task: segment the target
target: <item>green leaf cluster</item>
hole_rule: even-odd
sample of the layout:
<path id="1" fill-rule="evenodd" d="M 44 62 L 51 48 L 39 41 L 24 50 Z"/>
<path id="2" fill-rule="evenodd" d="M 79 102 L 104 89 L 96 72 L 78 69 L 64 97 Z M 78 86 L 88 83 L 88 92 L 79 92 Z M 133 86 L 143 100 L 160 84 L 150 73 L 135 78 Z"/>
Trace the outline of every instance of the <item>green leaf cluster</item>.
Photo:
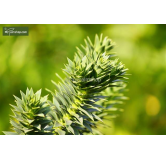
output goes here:
<path id="1" fill-rule="evenodd" d="M 121 104 L 126 97 L 123 96 L 126 86 L 126 72 L 127 70 L 122 62 L 115 58 L 117 56 L 112 51 L 114 44 L 111 39 L 105 37 L 104 39 L 100 36 L 96 35 L 94 45 L 88 37 L 85 41 L 85 46 L 81 45 L 82 49 L 77 48 L 73 62 L 69 59 L 63 70 L 67 78 L 63 79 L 57 74 L 57 76 L 60 80 L 59 83 L 52 82 L 56 88 L 54 93 L 48 89 L 52 96 L 52 100 L 48 100 L 46 96 L 41 98 L 41 90 L 40 90 L 34 94 L 32 89 L 27 89 L 26 95 L 21 91 L 22 100 L 16 97 L 16 106 L 12 106 L 13 108 L 14 115 L 11 120 L 11 124 L 14 132 L 5 132 L 5 134 L 43 134 L 66 135 L 79 135 L 92 133 L 93 134 L 99 134 L 96 129 L 99 124 L 103 124 L 103 119 L 108 116 L 113 115 L 113 111 L 118 109 L 114 107 L 117 104 Z"/>
<path id="2" fill-rule="evenodd" d="M 21 99 L 15 96 L 16 107 L 15 105 L 10 105 L 12 106 L 12 110 L 14 114 L 11 119 L 10 122 L 13 128 L 14 132 L 3 132 L 6 134 L 11 134 L 30 135 L 47 135 L 52 134 L 52 127 L 49 122 L 53 121 L 47 117 L 47 115 L 50 111 L 50 108 L 47 102 L 47 96 L 43 97 L 41 97 L 41 90 L 40 90 L 35 93 L 34 94 L 33 89 L 30 89 L 29 91 L 28 87 L 25 95 L 21 90 Z"/>

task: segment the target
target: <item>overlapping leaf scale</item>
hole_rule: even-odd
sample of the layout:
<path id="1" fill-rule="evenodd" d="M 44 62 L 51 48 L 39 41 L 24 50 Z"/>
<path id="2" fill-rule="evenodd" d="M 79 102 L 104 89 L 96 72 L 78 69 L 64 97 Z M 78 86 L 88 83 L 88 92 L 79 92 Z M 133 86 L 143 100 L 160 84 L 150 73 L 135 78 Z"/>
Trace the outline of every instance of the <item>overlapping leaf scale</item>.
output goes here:
<path id="1" fill-rule="evenodd" d="M 9 134 L 28 135 L 47 135 L 52 134 L 52 130 L 51 121 L 53 121 L 46 116 L 49 111 L 50 113 L 50 108 L 47 103 L 47 96 L 43 97 L 41 97 L 41 90 L 40 90 L 35 93 L 34 93 L 32 89 L 29 90 L 28 87 L 25 95 L 21 90 L 21 99 L 15 96 L 16 107 L 15 105 L 10 105 L 12 106 L 12 110 L 14 115 L 10 116 L 12 117 L 10 121 L 10 122 L 12 126 L 12 132 L 4 132 L 5 134 Z"/>
<path id="2" fill-rule="evenodd" d="M 113 112 L 110 110 L 111 106 L 121 102 L 124 98 L 122 93 L 125 82 L 126 69 L 123 64 L 113 57 L 117 56 L 113 53 L 111 51 L 114 46 L 114 44 L 111 40 L 106 37 L 103 39 L 101 34 L 100 39 L 96 34 L 94 45 L 88 37 L 85 41 L 85 46 L 81 45 L 83 51 L 77 47 L 77 53 L 75 53 L 74 62 L 68 59 L 68 63 L 65 67 L 64 71 L 67 77 L 64 81 L 59 75 L 57 75 L 60 79 L 60 83 L 53 82 L 56 88 L 55 93 L 50 91 L 53 97 L 53 101 L 48 101 L 46 96 L 42 98 L 40 96 L 41 92 L 40 90 L 34 94 L 32 88 L 31 90 L 27 89 L 26 95 L 21 91 L 22 100 L 16 97 L 16 106 L 12 105 L 14 114 L 13 119 L 12 117 L 11 122 L 14 132 L 4 132 L 7 134 L 57 134 L 61 135 L 70 134 L 79 134 L 92 133 L 101 134 L 95 129 L 97 123 L 102 122 L 103 117 L 109 115 Z M 118 87 L 121 82 L 121 88 Z M 102 101 L 106 99 L 108 101 Z"/>
<path id="3" fill-rule="evenodd" d="M 82 134 L 92 132 L 96 126 L 96 122 L 101 121 L 102 123 L 103 113 L 105 111 L 107 116 L 110 108 L 103 102 L 98 104 L 97 102 L 106 98 L 109 100 L 110 99 L 110 95 L 103 96 L 104 92 L 107 88 L 117 88 L 119 83 L 125 83 L 124 78 L 125 73 L 126 75 L 126 70 L 123 64 L 114 58 L 115 54 L 110 51 L 114 47 L 114 43 L 110 39 L 106 38 L 102 39 L 102 34 L 100 38 L 96 35 L 94 45 L 92 43 L 88 37 L 85 41 L 85 46 L 82 45 L 82 50 L 77 47 L 77 53 L 75 54 L 74 61 L 68 59 L 68 63 L 65 67 L 64 72 L 68 78 L 64 82 L 61 78 L 61 83 L 57 84 L 53 82 L 56 87 L 56 93 L 52 93 L 54 98 L 53 97 L 53 101 L 52 108 L 54 108 L 52 113 L 56 114 L 55 123 L 61 125 L 54 125 L 55 134 L 62 134 L 58 132 L 59 128 L 64 134 Z M 114 104 L 111 100 L 109 105 Z"/>

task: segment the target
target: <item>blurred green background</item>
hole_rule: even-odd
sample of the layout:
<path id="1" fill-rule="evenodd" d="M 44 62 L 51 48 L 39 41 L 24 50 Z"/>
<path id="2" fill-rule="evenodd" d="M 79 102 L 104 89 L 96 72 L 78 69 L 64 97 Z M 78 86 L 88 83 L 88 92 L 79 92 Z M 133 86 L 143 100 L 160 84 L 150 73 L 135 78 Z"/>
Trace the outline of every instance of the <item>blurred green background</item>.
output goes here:
<path id="1" fill-rule="evenodd" d="M 0 35 L 0 134 L 3 134 L 2 131 L 10 129 L 9 119 L 9 115 L 12 114 L 10 104 L 14 104 L 14 99 L 13 95 L 20 96 L 20 90 L 25 91 L 27 87 L 32 87 L 36 91 L 42 87 L 42 95 L 49 94 L 44 88 L 55 89 L 50 80 L 58 81 L 55 75 L 56 72 L 63 77 L 62 69 L 67 61 L 67 57 L 73 60 L 74 52 L 76 51 L 75 46 L 79 46 L 88 35 L 93 40 L 96 33 L 101 34 L 110 38 L 117 44 L 115 50 L 119 58 L 129 69 L 129 73 L 132 74 L 129 78 L 128 88 L 129 90 L 125 95 L 130 98 L 122 107 L 124 108 L 124 112 L 119 114 L 118 118 L 105 122 L 112 127 L 106 128 L 99 128 L 103 134 L 135 134 L 141 135 L 152 134 L 166 134 L 166 86 L 165 82 L 166 78 L 166 25 L 117 25 L 74 25 L 40 25 L 0 25 L 1 34 Z M 29 36 L 2 36 L 2 28 L 6 26 L 29 26 Z"/>

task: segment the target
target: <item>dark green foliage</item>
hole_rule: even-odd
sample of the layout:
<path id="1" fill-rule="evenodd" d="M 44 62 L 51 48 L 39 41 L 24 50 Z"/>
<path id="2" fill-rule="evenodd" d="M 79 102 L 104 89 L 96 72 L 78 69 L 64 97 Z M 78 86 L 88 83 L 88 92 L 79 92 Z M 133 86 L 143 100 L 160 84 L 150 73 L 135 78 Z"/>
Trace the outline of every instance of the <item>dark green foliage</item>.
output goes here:
<path id="1" fill-rule="evenodd" d="M 112 114 L 112 106 L 116 104 L 121 103 L 121 100 L 127 98 L 123 96 L 123 88 L 125 88 L 125 78 L 126 70 L 123 64 L 113 57 L 116 56 L 111 51 L 114 46 L 114 44 L 110 39 L 106 38 L 102 39 L 102 34 L 100 38 L 96 34 L 94 45 L 88 37 L 85 41 L 86 46 L 82 46 L 82 50 L 78 48 L 73 61 L 68 58 L 68 63 L 65 67 L 64 71 L 66 75 L 66 79 L 63 80 L 59 75 L 56 75 L 60 78 L 60 82 L 58 84 L 54 82 L 52 83 L 55 85 L 56 89 L 55 93 L 51 92 L 53 99 L 52 101 L 48 101 L 46 97 L 42 98 L 38 95 L 40 91 L 33 95 L 32 90 L 28 90 L 26 96 L 22 92 L 22 100 L 16 98 L 17 102 L 17 106 L 14 106 L 15 121 L 12 120 L 11 123 L 14 128 L 14 131 L 18 134 L 60 134 L 58 135 L 67 134 L 74 134 L 76 135 L 90 133 L 96 133 L 95 129 L 99 123 L 99 122 L 103 123 L 102 119 L 106 116 Z"/>

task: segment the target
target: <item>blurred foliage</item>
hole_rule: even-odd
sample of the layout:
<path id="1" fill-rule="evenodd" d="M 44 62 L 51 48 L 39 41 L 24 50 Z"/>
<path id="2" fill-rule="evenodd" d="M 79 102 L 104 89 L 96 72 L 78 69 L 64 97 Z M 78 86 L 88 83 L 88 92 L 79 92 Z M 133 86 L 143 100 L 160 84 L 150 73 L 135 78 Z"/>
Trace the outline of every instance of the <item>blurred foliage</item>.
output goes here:
<path id="1" fill-rule="evenodd" d="M 34 91 L 36 91 L 42 88 L 42 96 L 43 96 L 49 93 L 44 88 L 53 89 L 54 87 L 50 81 L 51 80 L 58 81 L 55 75 L 57 72 L 60 76 L 64 77 L 61 69 L 67 61 L 67 57 L 73 60 L 74 52 L 76 51 L 75 46 L 79 46 L 88 35 L 92 40 L 95 34 L 103 33 L 104 36 L 107 36 L 117 43 L 116 47 L 114 50 L 129 70 L 130 76 L 128 87 L 129 91 L 125 94 L 130 98 L 123 106 L 125 112 L 119 113 L 119 117 L 115 119 L 111 119 L 105 122 L 111 127 L 105 128 L 100 128 L 103 134 L 166 134 L 166 103 L 165 99 L 166 91 L 165 79 L 166 67 L 166 25 L 105 25 L 83 25 L 0 25 L 0 29 L 5 26 L 29 26 L 29 36 L 4 36 L 0 35 L 0 134 L 5 130 L 9 130 L 9 114 L 12 114 L 10 108 L 9 104 L 14 104 L 14 98 L 12 95 L 20 96 L 20 90 L 25 91 L 27 87 L 33 87 Z"/>

